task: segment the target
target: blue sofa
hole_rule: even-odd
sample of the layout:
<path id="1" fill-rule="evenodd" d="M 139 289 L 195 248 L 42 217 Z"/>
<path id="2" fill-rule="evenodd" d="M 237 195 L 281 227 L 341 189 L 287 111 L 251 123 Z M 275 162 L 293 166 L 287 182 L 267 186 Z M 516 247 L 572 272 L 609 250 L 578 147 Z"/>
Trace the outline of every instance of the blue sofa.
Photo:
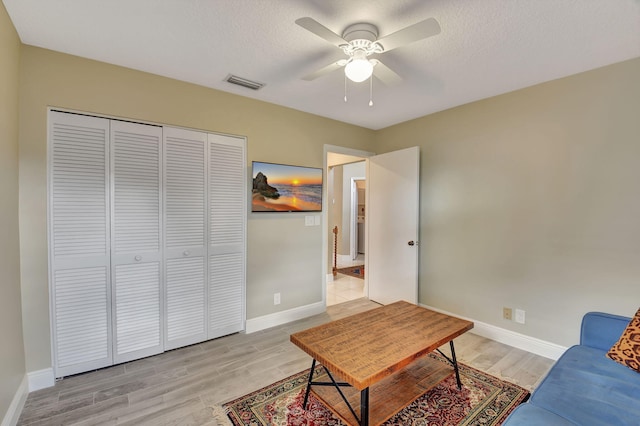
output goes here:
<path id="1" fill-rule="evenodd" d="M 603 426 L 640 425 L 640 373 L 633 370 L 606 357 L 606 353 L 619 338 L 629 323 L 631 318 L 602 313 L 592 312 L 586 314 L 582 320 L 580 344 L 570 348 L 560 357 L 540 384 L 532 394 L 528 402 L 520 405 L 513 411 L 503 424 L 507 426 L 527 425 L 594 425 Z"/>

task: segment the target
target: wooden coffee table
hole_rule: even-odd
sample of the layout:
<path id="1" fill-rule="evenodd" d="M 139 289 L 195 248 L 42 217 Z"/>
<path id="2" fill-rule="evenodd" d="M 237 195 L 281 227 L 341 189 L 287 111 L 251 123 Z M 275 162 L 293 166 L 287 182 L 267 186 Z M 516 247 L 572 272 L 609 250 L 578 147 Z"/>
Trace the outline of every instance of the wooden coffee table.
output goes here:
<path id="1" fill-rule="evenodd" d="M 473 323 L 401 301 L 292 334 L 289 339 L 313 358 L 304 403 L 305 410 L 310 390 L 347 423 L 355 423 L 363 426 L 382 423 L 448 376 L 455 373 L 459 390 L 461 385 L 453 341 L 454 338 L 473 328 Z M 423 355 L 438 351 L 450 362 L 451 366 Z M 448 342 L 451 346 L 451 359 L 442 353 L 438 348 Z M 314 379 L 315 363 L 321 363 L 324 373 Z"/>

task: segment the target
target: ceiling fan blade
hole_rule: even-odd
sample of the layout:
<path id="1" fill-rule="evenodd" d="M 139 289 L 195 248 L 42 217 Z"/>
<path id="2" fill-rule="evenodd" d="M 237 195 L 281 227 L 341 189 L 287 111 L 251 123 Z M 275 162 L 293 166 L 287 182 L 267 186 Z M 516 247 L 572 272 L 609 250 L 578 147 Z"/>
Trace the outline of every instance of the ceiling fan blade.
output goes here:
<path id="1" fill-rule="evenodd" d="M 301 78 L 306 81 L 311 81 L 330 73 L 342 67 L 346 64 L 347 60 L 339 60 L 303 77 Z"/>
<path id="2" fill-rule="evenodd" d="M 402 82 L 402 78 L 396 73 L 377 59 L 372 59 L 371 61 L 375 62 L 373 74 L 378 79 L 387 86 L 394 86 L 399 84 Z"/>
<path id="3" fill-rule="evenodd" d="M 310 17 L 304 17 L 296 20 L 295 23 L 318 36 L 323 39 L 336 46 L 340 47 L 340 46 L 348 43 L 344 39 Z"/>
<path id="4" fill-rule="evenodd" d="M 379 44 L 384 48 L 384 52 L 412 43 L 416 41 L 436 35 L 441 32 L 441 27 L 435 18 L 429 18 L 384 37 L 376 41 Z"/>

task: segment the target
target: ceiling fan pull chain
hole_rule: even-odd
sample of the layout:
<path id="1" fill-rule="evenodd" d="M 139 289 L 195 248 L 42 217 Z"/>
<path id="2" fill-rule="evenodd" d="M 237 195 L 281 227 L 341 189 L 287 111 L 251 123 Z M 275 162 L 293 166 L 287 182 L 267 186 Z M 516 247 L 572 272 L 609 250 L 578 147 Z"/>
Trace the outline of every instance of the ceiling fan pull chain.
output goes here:
<path id="1" fill-rule="evenodd" d="M 372 93 L 372 82 L 373 76 L 371 75 L 369 79 L 370 79 L 370 95 L 369 106 L 371 107 L 373 106 Z"/>
<path id="2" fill-rule="evenodd" d="M 346 104 L 347 100 L 347 77 L 345 73 L 344 78 L 344 101 Z"/>

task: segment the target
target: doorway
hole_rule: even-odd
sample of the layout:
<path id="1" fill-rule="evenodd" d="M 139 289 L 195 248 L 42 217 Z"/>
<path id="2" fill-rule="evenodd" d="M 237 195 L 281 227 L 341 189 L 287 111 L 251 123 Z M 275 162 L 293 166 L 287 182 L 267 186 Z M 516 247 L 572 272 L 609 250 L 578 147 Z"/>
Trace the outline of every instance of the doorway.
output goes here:
<path id="1" fill-rule="evenodd" d="M 363 214 L 358 215 L 358 203 L 362 200 L 361 207 L 364 211 L 364 191 L 366 172 L 366 160 L 372 153 L 333 146 L 325 146 L 325 154 L 327 183 L 325 239 L 323 243 L 326 256 L 323 264 L 326 269 L 326 277 L 324 289 L 326 306 L 332 305 L 367 296 L 365 268 L 365 231 Z M 358 186 L 362 187 L 360 193 L 363 197 L 358 199 Z M 333 271 L 334 267 L 340 269 L 334 277 Z M 360 224 L 357 223 L 360 215 Z M 333 233 L 336 228 L 337 234 Z"/>
<path id="2" fill-rule="evenodd" d="M 358 159 L 358 161 L 330 166 L 328 172 L 330 185 L 328 191 L 330 203 L 329 208 L 330 227 L 333 239 L 332 244 L 331 269 L 333 273 L 327 284 L 327 305 L 342 303 L 365 296 L 364 287 L 365 267 L 364 248 L 365 232 L 363 219 L 365 214 L 358 215 L 358 203 L 362 201 L 361 209 L 364 214 L 364 198 L 358 201 L 358 180 L 363 185 L 366 165 L 363 159 Z"/>
<path id="3" fill-rule="evenodd" d="M 364 161 L 366 169 L 365 249 L 364 264 L 366 271 L 364 275 L 363 296 L 384 304 L 391 303 L 398 300 L 405 300 L 416 304 L 418 300 L 418 264 L 420 152 L 418 147 L 407 148 L 379 155 L 335 146 L 324 145 L 324 169 L 327 174 L 327 187 L 323 201 L 323 229 L 325 233 L 323 240 L 323 265 L 325 276 L 323 291 L 323 299 L 326 305 L 341 301 L 328 301 L 327 289 L 333 282 L 332 261 L 337 264 L 338 250 L 333 251 L 338 242 L 333 231 L 343 212 L 342 199 L 329 191 L 336 181 L 342 181 L 344 173 L 339 166 Z"/>

